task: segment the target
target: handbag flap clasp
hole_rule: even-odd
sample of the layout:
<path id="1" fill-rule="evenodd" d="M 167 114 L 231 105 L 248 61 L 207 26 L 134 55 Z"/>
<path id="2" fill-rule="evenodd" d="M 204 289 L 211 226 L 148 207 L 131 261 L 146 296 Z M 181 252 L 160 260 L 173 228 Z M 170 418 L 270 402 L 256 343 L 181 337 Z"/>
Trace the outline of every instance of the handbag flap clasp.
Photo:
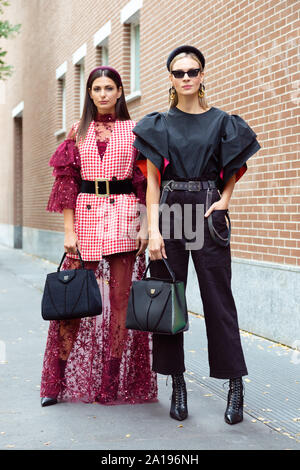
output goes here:
<path id="1" fill-rule="evenodd" d="M 59 281 L 65 284 L 70 282 L 74 278 L 76 274 L 76 270 L 68 270 L 64 271 L 59 271 L 58 273 L 58 277 Z"/>
<path id="2" fill-rule="evenodd" d="M 146 291 L 148 295 L 148 296 L 152 298 L 157 296 L 162 290 L 164 286 L 164 283 L 159 281 L 154 282 L 152 281 L 153 282 L 148 282 L 146 286 Z"/>

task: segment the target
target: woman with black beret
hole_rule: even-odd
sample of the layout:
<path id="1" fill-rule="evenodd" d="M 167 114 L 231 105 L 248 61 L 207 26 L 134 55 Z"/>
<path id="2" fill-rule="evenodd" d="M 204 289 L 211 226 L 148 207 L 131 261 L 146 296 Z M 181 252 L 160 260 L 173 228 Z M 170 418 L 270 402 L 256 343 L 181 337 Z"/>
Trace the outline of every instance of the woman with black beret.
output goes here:
<path id="1" fill-rule="evenodd" d="M 156 262 L 151 264 L 151 276 L 166 278 L 168 273 L 162 259 L 166 258 L 177 279 L 187 283 L 189 255 L 191 253 L 197 275 L 207 331 L 210 377 L 229 380 L 228 402 L 224 417 L 227 424 L 235 424 L 243 420 L 243 384 L 242 377 L 248 374 L 241 344 L 236 308 L 231 288 L 230 220 L 228 207 L 235 184 L 247 170 L 247 160 L 260 149 L 255 133 L 240 116 L 228 113 L 216 107 L 209 107 L 205 96 L 204 75 L 205 59 L 200 50 L 191 46 L 181 46 L 172 51 L 168 58 L 167 63 L 171 85 L 169 92 L 170 109 L 166 112 L 153 112 L 146 115 L 133 129 L 136 139 L 133 145 L 139 150 L 139 159 L 146 162 L 147 180 L 147 194 L 146 198 L 149 233 L 149 257 Z M 170 414 L 173 419 L 184 420 L 188 415 L 186 386 L 183 374 L 185 370 L 183 343 L 183 332 L 172 336 L 153 334 L 153 371 L 172 376 L 173 390 Z M 170 215 L 167 230 L 163 230 L 164 215 Z M 177 230 L 181 222 L 190 232 Z M 188 220 L 190 207 L 192 216 Z"/>

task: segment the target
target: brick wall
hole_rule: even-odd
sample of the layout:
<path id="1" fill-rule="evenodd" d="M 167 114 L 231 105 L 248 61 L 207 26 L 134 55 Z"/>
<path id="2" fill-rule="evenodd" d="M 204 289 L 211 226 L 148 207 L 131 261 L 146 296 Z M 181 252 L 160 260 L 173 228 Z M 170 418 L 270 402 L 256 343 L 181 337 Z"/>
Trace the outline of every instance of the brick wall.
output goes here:
<path id="1" fill-rule="evenodd" d="M 300 266 L 300 208 L 299 91 L 300 75 L 298 61 L 300 44 L 299 37 L 299 4 L 298 0 L 280 1 L 224 1 L 144 0 L 140 15 L 141 52 L 141 97 L 128 104 L 132 119 L 139 119 L 147 112 L 166 109 L 169 84 L 165 61 L 170 50 L 181 44 L 192 44 L 200 48 L 206 57 L 205 86 L 209 105 L 243 117 L 256 132 L 262 148 L 248 163 L 248 171 L 236 185 L 230 204 L 230 210 L 233 228 L 232 239 L 232 255 L 236 257 Z M 50 230 L 63 230 L 62 216 L 45 212 L 45 208 L 53 180 L 48 163 L 50 156 L 65 136 L 57 138 L 53 135 L 58 129 L 59 104 L 55 71 L 65 61 L 69 62 L 66 76 L 67 130 L 78 117 L 78 76 L 71 56 L 82 44 L 87 43 L 85 62 L 86 79 L 89 71 L 101 61 L 101 52 L 94 47 L 92 35 L 111 19 L 112 31 L 109 41 L 109 62 L 122 74 L 127 95 L 130 87 L 129 60 L 129 26 L 120 23 L 120 11 L 127 1 L 61 0 L 12 0 L 6 16 L 14 23 L 22 23 L 22 32 L 15 40 L 0 42 L 9 51 L 6 59 L 16 67 L 14 75 L 5 85 L 5 104 L 0 105 L 0 166 L 4 181 L 0 189 L 0 223 L 13 223 L 16 218 L 12 188 L 14 184 L 14 129 L 11 111 L 19 102 L 24 101 L 23 126 L 23 226 Z"/>

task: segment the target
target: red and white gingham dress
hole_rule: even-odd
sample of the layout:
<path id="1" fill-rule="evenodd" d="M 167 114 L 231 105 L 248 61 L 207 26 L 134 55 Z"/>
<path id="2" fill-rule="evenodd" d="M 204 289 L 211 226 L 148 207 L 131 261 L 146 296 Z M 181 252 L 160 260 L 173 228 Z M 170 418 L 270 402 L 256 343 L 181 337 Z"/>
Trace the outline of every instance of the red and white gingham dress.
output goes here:
<path id="1" fill-rule="evenodd" d="M 136 236 L 139 229 L 139 200 L 133 192 L 129 194 L 115 194 L 108 197 L 97 197 L 96 194 L 79 193 L 76 202 L 74 228 L 79 240 L 81 256 L 85 261 L 100 261 L 104 255 L 136 250 Z M 94 125 L 94 120 L 90 123 L 85 140 L 80 139 L 78 146 L 81 163 L 81 179 L 86 180 L 93 180 L 103 178 L 111 180 L 115 177 L 119 180 L 132 177 L 134 163 L 137 151 L 132 145 L 135 137 L 132 131 L 137 122 L 129 120 L 123 121 L 116 119 L 112 133 L 102 160 L 99 156 Z M 68 257 L 77 259 L 79 255 L 68 253 Z M 79 121 L 74 126 L 74 131 L 78 129 Z"/>

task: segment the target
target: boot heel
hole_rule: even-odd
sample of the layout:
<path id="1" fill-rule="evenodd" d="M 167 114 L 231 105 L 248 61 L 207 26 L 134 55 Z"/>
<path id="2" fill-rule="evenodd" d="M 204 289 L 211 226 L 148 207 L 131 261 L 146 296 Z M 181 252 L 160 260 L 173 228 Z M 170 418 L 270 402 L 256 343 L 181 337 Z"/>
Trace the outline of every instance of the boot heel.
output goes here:
<path id="1" fill-rule="evenodd" d="M 172 382 L 173 380 L 172 387 L 173 385 L 172 399 L 170 411 L 170 416 L 174 419 L 181 421 L 186 419 L 188 415 L 187 400 L 187 393 L 186 386 L 183 374 L 179 375 L 172 375 Z"/>
<path id="2" fill-rule="evenodd" d="M 224 417 L 226 423 L 231 425 L 236 424 L 243 421 L 243 399 L 244 395 L 243 390 L 243 383 L 242 378 L 231 378 L 229 384 L 229 390 L 228 394 L 227 407 L 225 412 Z"/>

